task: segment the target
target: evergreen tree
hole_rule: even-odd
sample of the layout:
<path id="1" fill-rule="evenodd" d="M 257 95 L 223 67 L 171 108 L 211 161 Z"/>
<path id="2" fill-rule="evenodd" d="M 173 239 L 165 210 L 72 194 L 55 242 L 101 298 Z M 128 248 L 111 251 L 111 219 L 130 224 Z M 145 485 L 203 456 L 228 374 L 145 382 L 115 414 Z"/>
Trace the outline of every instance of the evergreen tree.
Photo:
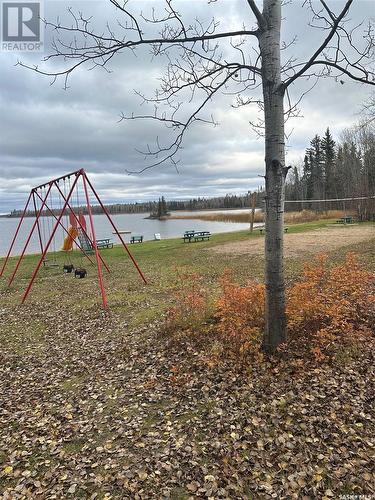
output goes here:
<path id="1" fill-rule="evenodd" d="M 313 197 L 314 192 L 313 187 L 312 160 L 312 156 L 311 152 L 307 151 L 306 150 L 306 154 L 304 158 L 303 177 L 303 181 L 305 186 L 306 198 L 307 199 L 312 199 Z"/>
<path id="2" fill-rule="evenodd" d="M 156 214 L 159 219 L 161 216 L 161 200 L 159 197 L 158 201 L 157 210 L 157 214 Z"/>
<path id="3" fill-rule="evenodd" d="M 304 166 L 304 175 L 307 186 L 307 199 L 321 199 L 324 195 L 323 161 L 320 135 L 316 135 L 310 142 L 310 146 L 306 151 Z"/>
<path id="4" fill-rule="evenodd" d="M 164 196 L 162 196 L 161 201 L 161 212 L 162 216 L 166 216 L 168 214 L 167 205 L 166 201 L 165 200 Z"/>
<path id="5" fill-rule="evenodd" d="M 338 179 L 336 178 L 335 163 L 336 152 L 335 149 L 335 142 L 332 137 L 328 127 L 321 142 L 322 156 L 324 172 L 324 192 L 325 198 L 332 198 L 336 197 L 337 193 L 337 183 Z"/>
<path id="6" fill-rule="evenodd" d="M 316 135 L 311 141 L 309 151 L 308 149 L 310 163 L 313 198 L 318 199 L 324 198 L 324 186 L 323 163 L 323 157 L 321 143 L 321 139 L 319 135 Z"/>
<path id="7" fill-rule="evenodd" d="M 361 150 L 362 164 L 362 176 L 363 178 L 362 183 L 363 187 L 362 189 L 364 195 L 375 195 L 375 128 L 370 126 L 366 126 L 359 129 L 358 134 L 358 142 Z"/>

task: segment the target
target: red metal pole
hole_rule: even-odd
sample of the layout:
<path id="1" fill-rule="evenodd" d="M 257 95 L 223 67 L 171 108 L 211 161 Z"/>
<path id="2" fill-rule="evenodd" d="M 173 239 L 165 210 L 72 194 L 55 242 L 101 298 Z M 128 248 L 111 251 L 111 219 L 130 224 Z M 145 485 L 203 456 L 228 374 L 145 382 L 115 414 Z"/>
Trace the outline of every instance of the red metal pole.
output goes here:
<path id="1" fill-rule="evenodd" d="M 18 234 L 23 221 L 25 217 L 26 212 L 32 196 L 32 191 L 31 191 L 28 199 L 19 222 L 14 236 L 10 246 L 6 257 L 1 270 L 0 272 L 0 276 L 1 278 L 5 269 L 11 253 Z"/>
<path id="2" fill-rule="evenodd" d="M 70 204 L 68 202 L 67 206 L 71 212 L 78 224 L 81 228 L 85 235 L 93 246 L 93 243 L 87 232 L 84 227 L 80 224 L 79 218 L 78 218 Z M 99 255 L 100 259 L 108 273 L 110 273 L 110 270 L 108 266 L 100 254 Z M 59 186 L 56 184 L 58 190 L 62 197 L 65 202 L 66 198 Z M 76 240 L 75 242 L 80 249 L 83 249 L 77 244 Z M 84 175 L 82 172 L 80 175 Z M 90 260 L 92 263 L 91 259 Z"/>
<path id="3" fill-rule="evenodd" d="M 26 289 L 22 298 L 22 304 L 24 303 L 30 291 L 37 274 L 41 266 L 46 254 L 55 234 L 60 221 L 62 218 L 67 205 L 67 201 L 66 201 L 62 210 L 54 227 L 50 237 L 47 243 L 43 253 L 39 261 L 37 266 L 34 271 L 31 279 Z M 71 195 L 78 180 L 80 174 L 77 174 L 76 178 L 73 183 L 70 191 L 67 198 L 69 199 Z M 49 189 L 46 198 L 50 190 L 54 182 L 52 182 Z"/>
<path id="4" fill-rule="evenodd" d="M 24 255 L 29 243 L 36 226 L 40 217 L 46 201 L 52 187 L 52 184 L 50 184 L 45 197 L 33 225 L 23 249 L 15 268 L 13 273 L 9 281 L 8 285 L 9 287 L 12 283 L 14 279 L 22 260 L 23 260 Z"/>
<path id="5" fill-rule="evenodd" d="M 80 245 L 77 240 L 73 238 L 74 243 L 75 243 L 82 252 L 88 259 L 93 265 L 94 263 L 90 257 L 89 256 Z M 58 218 L 48 206 L 49 205 L 45 204 L 46 207 L 51 214 L 54 218 L 56 220 L 58 220 Z M 66 234 L 70 236 L 68 231 L 65 227 L 61 221 L 60 220 L 59 224 L 65 232 Z M 42 201 L 42 199 L 38 193 L 37 192 L 35 193 Z"/>
<path id="6" fill-rule="evenodd" d="M 111 224 L 116 233 L 125 249 L 132 261 L 141 277 L 145 284 L 147 284 L 147 281 L 138 265 L 136 261 L 129 250 L 125 242 L 122 237 L 119 233 L 106 208 L 101 201 L 92 184 L 86 175 L 86 173 L 83 174 L 83 175 L 89 185 L 100 205 Z"/>
<path id="7" fill-rule="evenodd" d="M 86 176 L 83 172 L 82 176 L 87 206 L 90 223 L 93 243 L 93 246 L 95 253 L 97 264 L 99 285 L 102 297 L 103 306 L 104 310 L 108 308 L 107 300 L 103 282 L 103 278 L 102 273 L 100 257 L 96 241 L 95 229 L 94 227 L 93 218 L 86 181 Z"/>
<path id="8" fill-rule="evenodd" d="M 53 184 L 58 182 L 61 180 L 71 177 L 75 175 L 76 176 L 80 175 L 84 173 L 84 169 L 81 169 L 74 172 L 69 173 L 57 178 L 53 179 L 46 183 L 33 188 L 35 190 L 45 187 L 51 183 Z"/>
<path id="9" fill-rule="evenodd" d="M 43 246 L 41 234 L 39 223 L 39 221 L 38 220 L 37 225 L 38 235 L 40 244 L 41 252 L 42 254 L 43 252 Z M 35 194 L 43 201 L 39 194 L 34 192 L 34 190 L 32 190 L 33 201 L 35 214 L 35 218 L 37 215 L 37 209 L 36 205 Z"/>

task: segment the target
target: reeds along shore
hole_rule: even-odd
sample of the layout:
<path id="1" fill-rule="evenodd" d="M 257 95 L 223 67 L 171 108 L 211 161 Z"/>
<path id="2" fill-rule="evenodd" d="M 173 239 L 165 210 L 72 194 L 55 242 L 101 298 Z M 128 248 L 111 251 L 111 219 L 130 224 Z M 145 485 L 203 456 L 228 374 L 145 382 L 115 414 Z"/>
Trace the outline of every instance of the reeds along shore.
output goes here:
<path id="1" fill-rule="evenodd" d="M 310 222 L 323 219 L 336 219 L 348 214 L 343 211 L 337 210 L 331 210 L 322 212 L 318 212 L 307 210 L 303 210 L 298 212 L 285 212 L 285 222 L 290 224 Z M 250 223 L 251 216 L 250 212 L 232 213 L 212 213 L 192 215 L 174 215 L 167 218 L 172 219 L 196 219 L 200 220 L 237 223 Z M 264 214 L 261 212 L 255 212 L 254 223 L 260 223 L 264 222 Z"/>

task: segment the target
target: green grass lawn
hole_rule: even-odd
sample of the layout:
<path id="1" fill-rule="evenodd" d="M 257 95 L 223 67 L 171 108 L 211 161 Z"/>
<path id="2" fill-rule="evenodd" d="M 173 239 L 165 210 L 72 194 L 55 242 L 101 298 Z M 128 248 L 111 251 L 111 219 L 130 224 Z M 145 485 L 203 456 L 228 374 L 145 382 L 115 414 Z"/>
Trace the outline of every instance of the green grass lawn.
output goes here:
<path id="1" fill-rule="evenodd" d="M 178 272 L 197 272 L 209 283 L 214 283 L 228 267 L 233 271 L 235 277 L 241 282 L 245 282 L 251 278 L 263 278 L 264 258 L 258 255 L 237 255 L 213 254 L 208 251 L 211 247 L 230 242 L 247 240 L 250 238 L 265 239 L 257 230 L 253 232 L 241 231 L 213 235 L 210 241 L 189 243 L 184 243 L 181 238 L 156 241 L 148 241 L 141 244 L 127 245 L 139 264 L 148 282 L 145 287 L 134 266 L 121 245 L 115 245 L 113 249 L 104 249 L 100 252 L 112 271 L 109 275 L 103 267 L 103 274 L 109 301 L 115 307 L 128 302 L 134 304 L 138 299 L 147 300 L 154 304 L 174 289 Z M 30 303 L 42 300 L 53 302 L 56 300 L 73 308 L 87 306 L 94 306 L 98 299 L 98 294 L 96 265 L 91 264 L 79 251 L 74 251 L 68 259 L 77 267 L 85 266 L 89 276 L 83 280 L 73 279 L 73 275 L 62 275 L 62 267 L 67 261 L 62 251 L 48 257 L 52 260 L 56 259 L 59 267 L 41 267 L 28 299 Z M 38 255 L 26 255 L 10 290 L 3 293 L 3 300 L 16 305 L 39 259 Z M 311 258 L 302 253 L 299 258 L 285 259 L 285 270 L 287 280 L 293 279 L 300 271 L 304 260 Z M 319 221 L 309 223 L 290 225 L 287 234 L 300 233 L 329 226 L 335 221 Z M 352 248 L 365 256 L 364 264 L 371 267 L 374 261 L 371 251 L 371 245 L 358 244 Z M 1 280 L 3 287 L 15 264 L 15 259 L 10 259 L 4 276 Z M 345 253 L 344 249 L 332 253 L 333 257 L 338 258 Z"/>

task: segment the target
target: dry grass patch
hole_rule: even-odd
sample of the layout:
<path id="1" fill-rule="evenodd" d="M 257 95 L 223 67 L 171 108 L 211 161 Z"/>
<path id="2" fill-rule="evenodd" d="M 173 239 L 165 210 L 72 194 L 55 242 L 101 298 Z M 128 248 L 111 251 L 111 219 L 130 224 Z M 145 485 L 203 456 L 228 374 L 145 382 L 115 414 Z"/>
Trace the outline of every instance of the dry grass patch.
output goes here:
<path id="1" fill-rule="evenodd" d="M 241 211 L 216 212 L 186 215 L 173 215 L 168 217 L 168 219 L 184 219 L 212 221 L 234 223 L 250 223 L 251 218 L 250 209 Z M 322 220 L 335 219 L 348 215 L 347 212 L 336 210 L 330 210 L 322 212 L 319 212 L 311 210 L 301 210 L 303 211 L 289 212 L 285 212 L 285 222 L 290 224 L 297 223 L 304 223 Z M 264 213 L 258 210 L 255 214 L 254 223 L 264 223 Z"/>
<path id="2" fill-rule="evenodd" d="M 285 257 L 300 257 L 303 253 L 313 254 L 325 252 L 358 243 L 365 242 L 375 238 L 375 226 L 365 225 L 341 226 L 332 224 L 326 227 L 299 233 L 291 233 L 285 234 L 284 241 Z M 249 254 L 264 255 L 264 238 L 258 238 L 241 241 L 236 241 L 212 247 L 209 250 L 219 254 L 227 254 L 240 255 Z"/>

